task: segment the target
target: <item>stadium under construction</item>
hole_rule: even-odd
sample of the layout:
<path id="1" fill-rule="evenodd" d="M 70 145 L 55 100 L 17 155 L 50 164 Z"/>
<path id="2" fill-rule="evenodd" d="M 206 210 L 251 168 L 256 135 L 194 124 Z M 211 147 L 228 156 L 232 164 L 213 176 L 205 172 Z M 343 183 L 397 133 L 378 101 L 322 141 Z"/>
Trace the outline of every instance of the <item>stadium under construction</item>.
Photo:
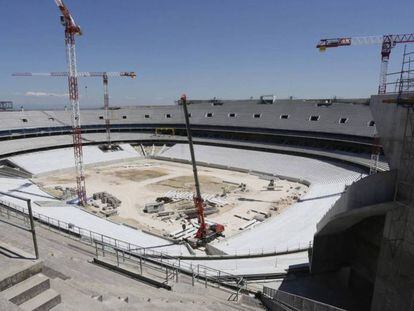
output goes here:
<path id="1" fill-rule="evenodd" d="M 36 75 L 67 77 L 71 109 L 43 110 L 14 109 L 11 101 L 0 101 L 0 310 L 304 310 L 413 310 L 414 216 L 414 104 L 411 54 L 405 50 L 401 72 L 386 74 L 391 50 L 397 43 L 413 43 L 413 35 L 388 35 L 370 39 L 352 38 L 322 39 L 317 46 L 321 50 L 364 42 L 380 43 L 382 68 L 378 94 L 367 98 L 284 99 L 269 95 L 246 99 L 188 99 L 184 96 L 169 105 L 119 107 L 109 106 L 108 77 L 135 77 L 135 72 L 76 72 L 75 37 L 83 33 L 62 1 L 56 0 L 60 12 L 68 55 L 68 72 L 44 73 L 14 73 L 15 79 L 35 79 Z M 104 85 L 104 108 L 80 109 L 77 77 L 101 77 Z"/>

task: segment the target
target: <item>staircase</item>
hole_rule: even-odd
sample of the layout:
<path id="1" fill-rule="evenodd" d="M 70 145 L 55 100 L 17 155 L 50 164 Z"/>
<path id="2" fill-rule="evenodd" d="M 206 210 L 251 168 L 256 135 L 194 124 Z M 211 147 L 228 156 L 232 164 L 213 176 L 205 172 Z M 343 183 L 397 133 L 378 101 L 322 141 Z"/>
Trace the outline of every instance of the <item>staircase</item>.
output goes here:
<path id="1" fill-rule="evenodd" d="M 51 309 L 61 302 L 61 295 L 54 290 L 50 288 L 50 279 L 41 273 L 43 265 L 42 262 L 36 261 L 25 261 L 13 266 L 7 273 L 2 275 L 2 279 L 0 281 L 0 291 L 3 297 L 12 303 L 18 305 L 21 310 L 28 311 L 46 311 Z"/>

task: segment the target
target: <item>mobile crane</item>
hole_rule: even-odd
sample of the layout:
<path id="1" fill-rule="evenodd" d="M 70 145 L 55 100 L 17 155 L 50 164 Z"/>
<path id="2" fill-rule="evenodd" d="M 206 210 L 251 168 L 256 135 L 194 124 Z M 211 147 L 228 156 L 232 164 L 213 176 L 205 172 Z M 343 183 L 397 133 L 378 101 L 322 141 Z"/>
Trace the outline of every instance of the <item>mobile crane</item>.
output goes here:
<path id="1" fill-rule="evenodd" d="M 205 222 L 204 211 L 204 201 L 201 194 L 198 173 L 193 144 L 191 129 L 188 110 L 187 105 L 187 100 L 186 95 L 182 95 L 179 102 L 183 108 L 185 122 L 188 139 L 191 160 L 194 178 L 195 186 L 194 204 L 197 211 L 198 224 L 199 226 L 194 238 L 188 239 L 189 244 L 194 248 L 205 245 L 219 236 L 223 235 L 224 230 L 224 226 L 220 224 L 212 224 L 210 225 Z"/>

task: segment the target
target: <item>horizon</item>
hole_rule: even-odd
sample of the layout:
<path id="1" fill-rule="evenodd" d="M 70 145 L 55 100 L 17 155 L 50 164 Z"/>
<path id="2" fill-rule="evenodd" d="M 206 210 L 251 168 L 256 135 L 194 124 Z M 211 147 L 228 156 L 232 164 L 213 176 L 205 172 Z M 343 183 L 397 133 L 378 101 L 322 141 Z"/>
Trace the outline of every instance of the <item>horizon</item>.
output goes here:
<path id="1" fill-rule="evenodd" d="M 319 39 L 344 36 L 382 35 L 388 33 L 407 33 L 410 28 L 410 8 L 414 8 L 414 3 L 403 0 L 407 10 L 385 6 L 385 1 L 367 1 L 363 3 L 353 0 L 345 3 L 305 2 L 300 1 L 279 3 L 269 0 L 255 2 L 238 0 L 199 2 L 185 0 L 173 3 L 165 0 L 157 0 L 150 3 L 126 0 L 116 5 L 112 1 L 103 0 L 98 7 L 93 0 L 82 1 L 66 0 L 66 4 L 77 22 L 83 29 L 84 35 L 76 38 L 78 71 L 136 71 L 137 79 L 109 78 L 110 106 L 172 105 L 184 91 L 191 98 L 207 99 L 216 97 L 221 99 L 256 98 L 264 94 L 273 94 L 278 98 L 364 98 L 376 94 L 380 67 L 380 45 L 338 48 L 321 53 L 315 47 Z M 17 108 L 23 105 L 27 109 L 63 109 L 68 103 L 66 79 L 51 77 L 11 77 L 12 72 L 38 72 L 67 71 L 63 29 L 59 21 L 59 12 L 53 1 L 37 3 L 18 0 L 11 3 L 0 0 L 5 8 L 0 24 L 5 29 L 4 40 L 5 44 L 0 52 L 4 61 L 0 65 L 0 100 L 11 100 Z M 81 109 L 98 108 L 103 105 L 102 79 L 78 78 Z M 390 72 L 399 69 L 403 46 L 398 45 L 391 54 Z M 398 19 L 389 19 L 395 13 L 400 15 Z"/>

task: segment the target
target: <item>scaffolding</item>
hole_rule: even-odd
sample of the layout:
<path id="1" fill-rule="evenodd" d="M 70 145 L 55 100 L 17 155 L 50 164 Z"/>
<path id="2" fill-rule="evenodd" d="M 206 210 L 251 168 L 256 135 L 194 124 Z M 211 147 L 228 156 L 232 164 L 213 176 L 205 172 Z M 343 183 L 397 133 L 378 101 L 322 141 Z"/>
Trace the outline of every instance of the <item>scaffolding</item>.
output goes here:
<path id="1" fill-rule="evenodd" d="M 379 264 L 377 275 L 373 301 L 372 310 L 405 310 L 412 309 L 413 295 L 410 285 L 414 279 L 414 271 L 412 267 L 414 243 L 414 52 L 408 52 L 405 47 L 400 71 L 389 74 L 395 81 L 387 84 L 394 86 L 388 88 L 387 96 L 382 99 L 382 103 L 396 104 L 394 124 L 398 129 L 394 138 L 394 151 L 399 154 L 399 161 L 394 196 L 393 209 L 386 214 L 381 254 L 378 260 Z"/>
<path id="2" fill-rule="evenodd" d="M 394 72 L 387 74 L 387 80 L 390 80 L 392 82 L 387 83 L 387 88 L 393 91 L 389 91 L 386 93 L 396 93 L 400 97 L 409 93 L 414 93 L 414 52 L 407 52 L 406 46 L 405 46 L 402 60 L 401 65 L 401 71 Z"/>
<path id="3" fill-rule="evenodd" d="M 407 238 L 407 236 L 413 236 L 414 230 L 414 223 L 410 220 L 410 216 L 413 212 L 414 202 L 414 96 L 414 52 L 407 52 L 405 46 L 404 50 L 401 68 L 401 72 L 389 74 L 397 77 L 395 81 L 389 84 L 394 84 L 394 90 L 397 95 L 396 104 L 405 109 L 405 120 L 400 159 L 396 184 L 394 201 L 397 203 L 397 207 L 391 214 L 389 230 L 387 236 L 391 249 L 391 257 L 400 256 L 404 252 L 403 245 L 407 245 L 414 242 L 413 240 Z"/>

